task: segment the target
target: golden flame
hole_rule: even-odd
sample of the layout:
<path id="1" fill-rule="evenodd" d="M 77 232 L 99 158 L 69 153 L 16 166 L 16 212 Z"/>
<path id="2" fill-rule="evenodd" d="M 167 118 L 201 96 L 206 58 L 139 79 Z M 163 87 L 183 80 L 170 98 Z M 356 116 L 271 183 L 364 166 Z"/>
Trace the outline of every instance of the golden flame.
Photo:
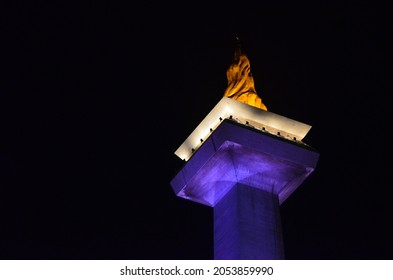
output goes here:
<path id="1" fill-rule="evenodd" d="M 228 85 L 224 95 L 225 96 L 247 104 L 267 111 L 267 107 L 262 101 L 262 100 L 257 94 L 255 88 L 253 77 L 251 73 L 250 64 L 249 60 L 245 53 L 242 52 L 240 48 L 238 48 L 234 55 L 234 59 L 232 63 L 227 70 L 227 79 Z"/>

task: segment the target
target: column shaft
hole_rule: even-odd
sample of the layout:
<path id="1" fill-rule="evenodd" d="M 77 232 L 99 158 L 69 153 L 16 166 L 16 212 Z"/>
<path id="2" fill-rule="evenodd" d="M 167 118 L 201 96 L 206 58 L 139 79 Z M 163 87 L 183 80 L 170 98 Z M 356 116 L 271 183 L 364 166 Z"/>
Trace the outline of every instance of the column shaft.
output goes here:
<path id="1" fill-rule="evenodd" d="M 237 184 L 221 199 L 214 208 L 214 259 L 254 259 L 258 260 L 277 259 L 284 259 L 284 250 L 280 217 L 279 202 L 277 195 L 258 189 L 248 186 Z"/>

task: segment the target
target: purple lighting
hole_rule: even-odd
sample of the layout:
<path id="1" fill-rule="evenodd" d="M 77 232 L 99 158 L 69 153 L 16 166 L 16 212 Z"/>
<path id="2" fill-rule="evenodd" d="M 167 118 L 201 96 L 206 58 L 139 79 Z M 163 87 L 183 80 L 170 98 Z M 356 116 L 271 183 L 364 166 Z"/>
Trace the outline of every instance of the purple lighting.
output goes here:
<path id="1" fill-rule="evenodd" d="M 217 128 L 189 160 L 180 172 L 171 180 L 171 185 L 177 196 L 203 204 L 214 208 L 214 249 L 215 259 L 284 259 L 284 254 L 279 207 L 313 171 L 317 163 L 319 154 L 307 146 L 259 131 L 226 119 Z"/>
<path id="2" fill-rule="evenodd" d="M 233 142 L 225 141 L 215 153 L 198 171 L 198 175 L 193 177 L 184 188 L 179 191 L 178 196 L 214 207 L 229 190 L 237 184 L 241 184 L 254 187 L 274 194 L 280 197 L 284 197 L 286 193 L 286 189 L 297 186 L 299 181 L 302 181 L 313 170 L 311 169 L 283 159 L 274 157 L 264 152 L 258 152 L 254 150 Z"/>

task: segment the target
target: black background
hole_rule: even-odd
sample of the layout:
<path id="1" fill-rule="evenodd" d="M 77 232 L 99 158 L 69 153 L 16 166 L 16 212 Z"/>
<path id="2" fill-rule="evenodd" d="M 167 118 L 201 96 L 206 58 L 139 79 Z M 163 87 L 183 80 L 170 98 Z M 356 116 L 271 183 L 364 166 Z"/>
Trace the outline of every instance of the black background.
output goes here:
<path id="1" fill-rule="evenodd" d="M 174 152 L 221 98 L 226 88 L 226 70 L 232 61 L 237 35 L 249 58 L 257 92 L 270 111 L 312 125 L 304 141 L 321 153 L 316 170 L 281 207 L 286 259 L 393 259 L 390 157 L 391 67 L 388 58 L 391 54 L 385 9 L 369 3 L 300 1 L 221 4 L 215 8 L 194 2 L 181 4 L 153 3 L 140 4 L 108 2 L 29 2 L 2 3 L 0 117 L 0 259 L 213 259 L 212 208 L 175 197 L 169 183 L 182 164 Z"/>

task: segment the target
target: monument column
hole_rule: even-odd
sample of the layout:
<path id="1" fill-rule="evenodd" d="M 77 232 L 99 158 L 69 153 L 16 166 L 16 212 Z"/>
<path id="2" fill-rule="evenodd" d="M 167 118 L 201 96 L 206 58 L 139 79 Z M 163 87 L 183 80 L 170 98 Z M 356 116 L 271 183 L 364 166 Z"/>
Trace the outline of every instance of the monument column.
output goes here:
<path id="1" fill-rule="evenodd" d="M 268 111 L 261 99 L 257 96 L 250 71 L 249 62 L 246 56 L 238 50 L 235 54 L 235 59 L 228 71 L 228 89 L 220 101 L 174 153 L 186 162 L 183 167 L 170 182 L 173 190 L 177 196 L 212 207 L 214 214 L 214 259 L 281 259 L 285 257 L 279 206 L 290 196 L 315 169 L 319 156 L 317 151 L 301 141 L 311 128 L 311 126 Z"/>

